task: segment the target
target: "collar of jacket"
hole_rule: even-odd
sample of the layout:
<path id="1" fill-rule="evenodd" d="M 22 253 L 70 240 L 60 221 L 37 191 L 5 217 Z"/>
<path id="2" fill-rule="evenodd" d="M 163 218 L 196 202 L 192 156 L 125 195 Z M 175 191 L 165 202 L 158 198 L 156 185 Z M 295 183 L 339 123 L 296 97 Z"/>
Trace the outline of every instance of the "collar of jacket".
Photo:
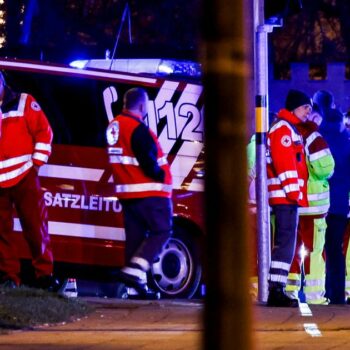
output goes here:
<path id="1" fill-rule="evenodd" d="M 307 137 L 312 133 L 319 130 L 319 127 L 315 122 L 307 120 L 308 121 L 298 124 L 297 127 L 298 131 L 305 137 Z"/>
<path id="2" fill-rule="evenodd" d="M 143 117 L 142 119 L 141 115 L 134 113 L 129 110 L 125 109 L 123 109 L 121 113 L 122 115 L 131 117 L 137 119 L 141 121 L 143 121 Z"/>
<path id="3" fill-rule="evenodd" d="M 12 90 L 9 86 L 6 85 L 3 99 L 1 107 L 2 112 L 5 113 L 11 111 L 9 110 L 17 109 L 18 103 L 19 103 L 19 99 L 21 94 Z"/>
<path id="4" fill-rule="evenodd" d="M 284 120 L 285 120 L 291 124 L 296 125 L 301 124 L 304 122 L 301 120 L 290 111 L 289 111 L 286 109 L 282 109 L 278 112 L 277 117 L 278 118 Z"/>

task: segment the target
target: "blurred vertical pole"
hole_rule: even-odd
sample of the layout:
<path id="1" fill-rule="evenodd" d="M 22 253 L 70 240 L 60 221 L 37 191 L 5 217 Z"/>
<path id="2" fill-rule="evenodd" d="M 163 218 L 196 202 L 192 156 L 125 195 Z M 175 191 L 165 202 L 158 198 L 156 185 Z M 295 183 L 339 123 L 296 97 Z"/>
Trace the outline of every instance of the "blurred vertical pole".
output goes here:
<path id="1" fill-rule="evenodd" d="M 251 304 L 249 290 L 249 279 L 250 261 L 248 247 L 247 206 L 247 161 L 246 157 L 247 131 L 248 106 L 247 99 L 247 81 L 251 71 L 251 66 L 247 56 L 247 52 L 253 37 L 248 35 L 246 17 L 252 17 L 252 13 L 244 13 L 244 0 L 205 0 L 204 5 L 204 13 L 202 26 L 204 50 L 203 54 L 205 101 L 206 194 L 206 216 L 207 238 L 205 269 L 205 275 L 207 286 L 205 304 L 205 318 L 204 349 L 209 350 L 237 349 L 246 350 L 252 349 L 252 335 Z"/>
<path id="2" fill-rule="evenodd" d="M 258 258 L 258 302 L 266 302 L 268 293 L 268 284 L 267 280 L 271 257 L 270 246 L 270 217 L 267 192 L 266 157 L 266 138 L 269 125 L 268 114 L 268 33 L 270 27 L 264 24 L 264 0 L 254 0 L 254 17 L 255 39 L 255 67 L 256 99 L 255 103 L 256 111 L 256 191 L 257 211 L 257 226 Z"/>

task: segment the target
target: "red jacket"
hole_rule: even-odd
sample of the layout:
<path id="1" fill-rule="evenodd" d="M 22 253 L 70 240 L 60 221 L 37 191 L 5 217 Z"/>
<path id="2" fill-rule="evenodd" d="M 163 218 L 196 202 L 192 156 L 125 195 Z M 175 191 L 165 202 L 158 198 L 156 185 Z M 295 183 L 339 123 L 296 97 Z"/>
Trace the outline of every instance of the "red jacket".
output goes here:
<path id="1" fill-rule="evenodd" d="M 269 200 L 269 205 L 288 204 L 296 204 L 300 206 L 307 206 L 307 187 L 308 173 L 302 136 L 298 132 L 296 126 L 303 122 L 288 110 L 282 109 L 277 116 L 277 121 L 270 128 L 267 139 L 268 152 L 267 161 L 267 169 Z"/>
<path id="2" fill-rule="evenodd" d="M 16 95 L 12 94 L 11 101 L 6 101 L 6 91 L 4 101 L 2 107 L 0 145 L 0 187 L 10 187 L 16 185 L 29 171 L 33 164 L 40 166 L 47 162 L 51 151 L 51 144 L 53 135 L 52 130 L 44 113 L 41 109 L 39 105 L 32 96 L 24 93 Z"/>
<path id="3" fill-rule="evenodd" d="M 117 116 L 109 125 L 107 129 L 107 135 L 109 161 L 112 166 L 114 180 L 116 184 L 116 193 L 119 199 L 142 198 L 153 196 L 170 198 L 172 193 L 172 180 L 169 165 L 156 136 L 142 121 L 140 117 L 124 110 L 123 113 Z M 141 147 L 135 147 L 135 145 L 141 145 Z"/>

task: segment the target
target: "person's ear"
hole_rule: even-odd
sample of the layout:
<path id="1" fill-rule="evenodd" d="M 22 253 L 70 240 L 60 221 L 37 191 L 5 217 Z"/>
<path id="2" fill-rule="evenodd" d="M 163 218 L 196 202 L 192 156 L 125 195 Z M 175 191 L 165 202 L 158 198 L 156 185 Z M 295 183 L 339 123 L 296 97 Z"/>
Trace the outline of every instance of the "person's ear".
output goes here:
<path id="1" fill-rule="evenodd" d="M 146 106 L 145 103 L 140 103 L 139 108 L 139 109 L 142 114 L 143 115 L 144 115 L 146 110 Z"/>

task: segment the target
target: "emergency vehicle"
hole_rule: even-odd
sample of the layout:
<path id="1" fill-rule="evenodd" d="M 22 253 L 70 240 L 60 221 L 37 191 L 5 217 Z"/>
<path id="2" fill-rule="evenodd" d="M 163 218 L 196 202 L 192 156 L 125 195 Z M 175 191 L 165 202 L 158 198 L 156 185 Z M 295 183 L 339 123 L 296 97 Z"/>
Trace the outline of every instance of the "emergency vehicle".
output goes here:
<path id="1" fill-rule="evenodd" d="M 49 232 L 52 240 L 55 263 L 55 273 L 60 278 L 77 278 L 116 282 L 116 272 L 124 263 L 124 252 L 125 234 L 122 221 L 122 207 L 115 194 L 106 150 L 105 131 L 110 120 L 121 111 L 123 94 L 131 87 L 140 86 L 146 89 L 150 97 L 149 110 L 146 122 L 157 135 L 170 164 L 174 183 L 173 203 L 174 207 L 174 235 L 153 264 L 149 278 L 152 286 L 160 291 L 164 298 L 192 298 L 201 283 L 202 273 L 201 256 L 204 231 L 203 218 L 204 159 L 203 154 L 203 87 L 198 80 L 174 78 L 153 73 L 136 74 L 104 69 L 87 68 L 81 69 L 60 65 L 53 65 L 35 62 L 1 59 L 0 66 L 8 83 L 14 90 L 32 94 L 46 114 L 54 132 L 52 153 L 47 164 L 42 167 L 39 173 L 49 216 Z M 17 246 L 23 262 L 29 261 L 30 253 L 21 233 L 22 229 L 19 220 L 15 218 L 13 235 L 18 242 Z"/>

